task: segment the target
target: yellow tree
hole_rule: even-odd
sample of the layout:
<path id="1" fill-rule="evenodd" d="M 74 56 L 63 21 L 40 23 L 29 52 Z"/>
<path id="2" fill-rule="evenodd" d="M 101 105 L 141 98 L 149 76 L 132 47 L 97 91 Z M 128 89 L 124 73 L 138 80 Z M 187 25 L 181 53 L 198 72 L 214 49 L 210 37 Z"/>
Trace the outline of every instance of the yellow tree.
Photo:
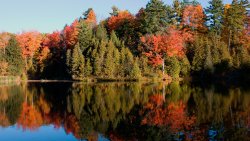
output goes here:
<path id="1" fill-rule="evenodd" d="M 17 35 L 16 38 L 20 46 L 22 51 L 22 55 L 25 59 L 26 66 L 26 70 L 28 70 L 33 67 L 33 58 L 35 53 L 39 48 L 41 45 L 42 41 L 42 37 L 41 33 L 40 33 L 36 31 L 32 31 L 28 32 L 24 32 L 20 34 Z"/>
<path id="2" fill-rule="evenodd" d="M 193 30 L 199 30 L 201 31 L 205 29 L 204 22 L 205 24 L 205 15 L 203 11 L 203 9 L 201 5 L 189 5 L 185 6 L 185 7 L 183 11 L 182 18 L 182 26 L 191 28 Z"/>

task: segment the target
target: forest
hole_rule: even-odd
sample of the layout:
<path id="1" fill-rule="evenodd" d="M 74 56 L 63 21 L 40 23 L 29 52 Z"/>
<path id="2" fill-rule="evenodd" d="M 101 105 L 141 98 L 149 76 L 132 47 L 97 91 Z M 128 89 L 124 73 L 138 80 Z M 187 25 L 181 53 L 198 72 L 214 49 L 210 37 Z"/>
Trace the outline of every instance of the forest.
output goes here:
<path id="1" fill-rule="evenodd" d="M 174 79 L 178 80 L 187 76 L 193 78 L 204 79 L 250 80 L 248 73 L 250 72 L 250 13 L 248 12 L 249 4 L 248 0 L 233 0 L 231 4 L 224 4 L 222 0 L 210 0 L 208 6 L 204 7 L 199 3 L 195 1 L 186 1 L 174 0 L 172 5 L 166 5 L 160 0 L 150 0 L 145 7 L 140 9 L 135 15 L 126 10 L 121 10 L 113 6 L 109 17 L 98 22 L 96 16 L 94 9 L 90 8 L 70 24 L 65 26 L 61 31 L 55 31 L 52 33 L 41 33 L 37 31 L 28 31 L 16 34 L 5 32 L 0 33 L 0 79 L 18 77 L 25 80 L 53 79 L 68 80 L 76 80 L 81 81 L 89 79 L 110 80 L 127 80 L 156 79 Z"/>

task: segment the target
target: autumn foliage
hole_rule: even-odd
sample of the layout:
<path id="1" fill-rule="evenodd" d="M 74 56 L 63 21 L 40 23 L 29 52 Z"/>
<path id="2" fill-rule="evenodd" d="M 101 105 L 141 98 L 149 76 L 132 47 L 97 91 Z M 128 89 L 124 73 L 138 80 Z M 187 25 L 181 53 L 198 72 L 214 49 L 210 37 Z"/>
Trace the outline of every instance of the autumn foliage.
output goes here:
<path id="1" fill-rule="evenodd" d="M 200 5 L 194 6 L 196 5 L 187 5 L 184 9 L 183 14 L 182 21 L 183 19 L 182 24 L 183 26 L 187 26 L 193 29 L 200 29 L 204 28 L 205 18 L 205 14 L 204 14 L 202 6 Z"/>
<path id="2" fill-rule="evenodd" d="M 112 16 L 108 19 L 108 23 L 107 24 L 110 31 L 118 29 L 118 28 L 126 22 L 132 22 L 136 19 L 135 18 L 132 14 L 127 11 L 118 11 L 120 12 L 116 15 Z"/>
<path id="3" fill-rule="evenodd" d="M 86 16 L 85 22 L 89 24 L 97 25 L 95 24 L 97 24 L 96 15 L 93 9 L 92 8 Z"/>
<path id="4" fill-rule="evenodd" d="M 30 32 L 24 32 L 20 34 L 16 35 L 18 36 L 16 37 L 22 50 L 22 53 L 23 57 L 27 58 L 31 57 L 32 58 L 35 52 L 40 46 L 42 41 L 42 37 L 41 33 L 40 33 L 36 31 L 32 31 Z"/>
<path id="5" fill-rule="evenodd" d="M 174 132 L 186 130 L 190 130 L 194 124 L 195 122 L 195 117 L 193 116 L 188 116 L 186 110 L 186 105 L 181 101 L 177 103 L 169 103 L 166 107 L 164 104 L 164 99 L 162 95 L 157 94 L 152 96 L 151 95 L 149 102 L 145 105 L 143 111 L 142 109 L 141 114 L 145 116 L 144 117 L 141 123 L 143 125 L 148 124 L 146 125 L 157 126 L 166 126 L 170 127 L 171 131 Z"/>
<path id="6" fill-rule="evenodd" d="M 56 31 L 50 34 L 47 34 L 43 39 L 42 46 L 43 44 L 43 48 L 58 48 L 60 47 L 61 37 L 60 32 L 58 31 Z"/>
<path id="7" fill-rule="evenodd" d="M 21 114 L 19 120 L 18 118 L 17 126 L 22 128 L 24 130 L 35 130 L 39 128 L 43 123 L 43 121 L 41 113 L 32 105 L 30 105 L 25 102 L 24 104 L 23 102 Z"/>
<path id="8" fill-rule="evenodd" d="M 63 32 L 63 36 L 65 40 L 65 43 L 67 48 L 71 48 L 76 44 L 78 40 L 78 36 L 79 30 L 78 28 L 79 24 L 78 20 L 75 20 L 70 26 L 66 26 Z"/>
<path id="9" fill-rule="evenodd" d="M 184 46 L 185 40 L 181 32 L 177 30 L 170 28 L 167 33 L 155 35 L 148 35 L 141 37 L 141 41 L 142 45 L 139 49 L 143 51 L 144 52 L 146 56 L 148 56 L 152 64 L 156 66 L 161 64 L 164 55 L 171 57 L 175 56 L 180 57 L 182 57 L 184 54 Z"/>

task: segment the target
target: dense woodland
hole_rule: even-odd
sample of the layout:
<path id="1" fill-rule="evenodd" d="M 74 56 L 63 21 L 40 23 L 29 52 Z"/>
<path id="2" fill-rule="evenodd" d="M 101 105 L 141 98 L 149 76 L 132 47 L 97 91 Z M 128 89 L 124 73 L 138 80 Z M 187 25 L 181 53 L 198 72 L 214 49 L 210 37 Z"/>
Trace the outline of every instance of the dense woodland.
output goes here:
<path id="1" fill-rule="evenodd" d="M 63 30 L 50 33 L 40 33 L 36 31 L 23 32 L 19 34 L 14 34 L 3 31 L 0 35 L 0 76 L 20 76 L 25 79 L 63 79 L 84 80 L 89 78 L 104 79 L 131 79 L 154 78 L 172 78 L 177 79 L 181 77 L 190 76 L 202 78 L 221 78 L 240 79 L 238 78 L 250 79 L 247 75 L 250 65 L 250 25 L 249 27 L 250 18 L 248 11 L 249 4 L 248 0 L 233 0 L 231 4 L 223 4 L 223 0 L 210 0 L 208 7 L 202 7 L 197 1 L 185 1 L 174 0 L 172 5 L 166 5 L 160 0 L 150 0 L 145 8 L 141 8 L 135 15 L 126 10 L 121 10 L 114 6 L 108 18 L 101 21 L 97 22 L 94 10 L 90 8 L 70 25 L 66 25 Z"/>

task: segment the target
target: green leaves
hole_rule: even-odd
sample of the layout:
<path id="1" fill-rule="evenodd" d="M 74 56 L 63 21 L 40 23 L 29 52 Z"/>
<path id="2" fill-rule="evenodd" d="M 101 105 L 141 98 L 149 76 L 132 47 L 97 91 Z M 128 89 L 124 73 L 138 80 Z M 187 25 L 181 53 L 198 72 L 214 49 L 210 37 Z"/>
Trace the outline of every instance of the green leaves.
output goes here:
<path id="1" fill-rule="evenodd" d="M 9 41 L 8 45 L 6 47 L 6 52 L 4 56 L 5 59 L 8 64 L 8 73 L 11 75 L 18 76 L 22 74 L 25 66 L 24 65 L 24 60 L 21 53 L 21 49 L 16 40 L 14 36 L 12 36 Z"/>

